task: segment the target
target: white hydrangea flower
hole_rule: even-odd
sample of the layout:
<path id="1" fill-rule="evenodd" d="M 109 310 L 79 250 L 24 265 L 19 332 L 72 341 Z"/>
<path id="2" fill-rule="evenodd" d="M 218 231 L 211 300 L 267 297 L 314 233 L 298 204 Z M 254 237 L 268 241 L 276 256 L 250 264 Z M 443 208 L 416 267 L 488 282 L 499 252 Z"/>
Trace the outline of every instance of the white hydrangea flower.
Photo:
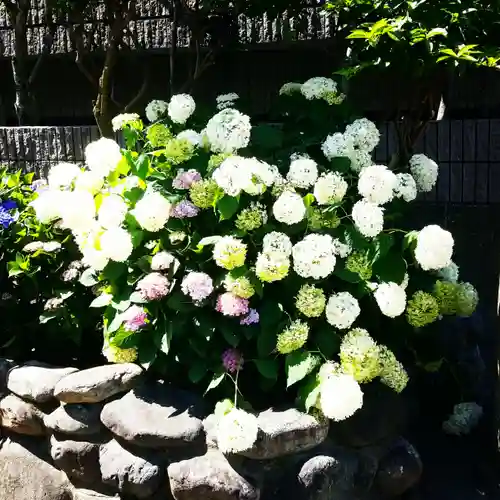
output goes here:
<path id="1" fill-rule="evenodd" d="M 161 100 L 152 100 L 146 107 L 145 111 L 147 119 L 151 122 L 155 122 L 166 115 L 168 107 L 168 102 Z"/>
<path id="2" fill-rule="evenodd" d="M 381 207 L 375 204 L 365 200 L 360 200 L 354 204 L 352 211 L 352 218 L 357 229 L 364 237 L 375 237 L 383 230 L 384 220 L 384 209 Z"/>
<path id="3" fill-rule="evenodd" d="M 202 137 L 199 133 L 194 130 L 190 129 L 186 129 L 178 134 L 177 137 L 178 140 L 186 140 L 195 147 L 202 147 L 203 143 Z"/>
<path id="4" fill-rule="evenodd" d="M 173 274 L 175 274 L 180 266 L 179 260 L 172 254 L 166 251 L 161 251 L 156 254 L 152 257 L 151 264 L 151 271 L 167 271 L 171 269 L 173 270 Z"/>
<path id="5" fill-rule="evenodd" d="M 366 118 L 360 118 L 347 126 L 345 132 L 345 136 L 349 138 L 355 148 L 369 152 L 372 152 L 378 144 L 380 140 L 380 133 L 376 125 Z"/>
<path id="6" fill-rule="evenodd" d="M 292 252 L 292 243 L 289 237 L 284 233 L 273 231 L 266 234 L 263 239 L 263 252 L 275 252 L 280 253 L 286 256 L 290 256 Z"/>
<path id="7" fill-rule="evenodd" d="M 373 163 L 372 158 L 371 152 L 359 149 L 353 149 L 349 156 L 350 162 L 351 160 L 350 169 L 355 172 L 358 173 Z"/>
<path id="8" fill-rule="evenodd" d="M 401 283 L 400 284 L 401 287 L 405 290 L 407 289 L 409 282 L 410 278 L 408 273 L 405 273 L 405 274 Z"/>
<path id="9" fill-rule="evenodd" d="M 74 191 L 69 193 L 60 209 L 62 223 L 63 227 L 70 229 L 74 233 L 88 230 L 95 223 L 96 209 L 94 198 L 91 193 L 84 191 Z"/>
<path id="10" fill-rule="evenodd" d="M 406 293 L 403 287 L 393 282 L 379 284 L 374 293 L 375 299 L 382 313 L 386 316 L 393 318 L 400 316 L 406 310 Z"/>
<path id="11" fill-rule="evenodd" d="M 483 408 L 475 402 L 463 402 L 454 406 L 453 413 L 442 425 L 443 431 L 448 434 L 459 436 L 469 434 L 474 427 L 476 427 L 483 414 Z"/>
<path id="12" fill-rule="evenodd" d="M 75 179 L 81 172 L 80 168 L 76 165 L 71 163 L 59 163 L 51 168 L 48 175 L 48 184 L 50 189 L 57 189 L 66 188 L 70 187 L 72 183 Z"/>
<path id="13" fill-rule="evenodd" d="M 339 132 L 336 132 L 326 138 L 322 145 L 322 151 L 326 158 L 330 161 L 337 157 L 345 157 L 350 158 L 353 154 L 354 151 L 352 141 L 350 138 Z"/>
<path id="14" fill-rule="evenodd" d="M 415 180 L 418 190 L 422 192 L 430 192 L 434 187 L 437 181 L 439 168 L 436 162 L 423 154 L 417 154 L 412 156 L 409 162 L 411 174 L 412 174 Z"/>
<path id="15" fill-rule="evenodd" d="M 352 247 L 350 244 L 341 242 L 338 238 L 333 238 L 333 248 L 334 254 L 342 258 L 345 258 L 352 253 Z"/>
<path id="16" fill-rule="evenodd" d="M 93 269 L 97 271 L 102 271 L 108 264 L 110 259 L 103 252 L 93 248 L 87 248 L 82 254 L 82 262 L 85 266 Z"/>
<path id="17" fill-rule="evenodd" d="M 257 439 L 259 429 L 257 419 L 255 416 L 237 408 L 232 408 L 229 412 L 220 417 L 217 427 L 217 446 L 222 453 L 239 453 L 251 449 Z"/>
<path id="18" fill-rule="evenodd" d="M 338 329 L 344 330 L 350 328 L 361 312 L 358 300 L 348 292 L 340 292 L 332 295 L 328 300 L 326 307 L 326 316 L 328 323 Z"/>
<path id="19" fill-rule="evenodd" d="M 125 262 L 131 255 L 133 248 L 132 237 L 125 229 L 118 227 L 114 227 L 105 231 L 100 238 L 100 246 L 103 255 L 113 261 L 118 262 Z"/>
<path id="20" fill-rule="evenodd" d="M 301 92 L 302 87 L 302 83 L 292 82 L 288 82 L 284 84 L 283 84 L 281 88 L 280 87 L 279 95 L 287 95 L 289 96 L 295 93 Z"/>
<path id="21" fill-rule="evenodd" d="M 373 165 L 362 169 L 359 175 L 358 188 L 360 195 L 370 202 L 379 205 L 384 205 L 392 200 L 394 195 L 394 190 L 397 185 L 397 176 L 384 165 Z"/>
<path id="22" fill-rule="evenodd" d="M 273 214 L 277 221 L 290 225 L 301 222 L 304 218 L 306 214 L 306 209 L 302 197 L 297 193 L 290 191 L 284 191 L 277 199 L 273 206 Z"/>
<path id="23" fill-rule="evenodd" d="M 312 159 L 305 157 L 296 157 L 291 162 L 287 176 L 287 180 L 293 186 L 299 188 L 307 188 L 313 185 L 316 181 L 318 177 L 318 170 L 317 163 Z"/>
<path id="24" fill-rule="evenodd" d="M 415 258 L 423 270 L 438 270 L 450 265 L 453 253 L 454 241 L 451 233 L 436 225 L 430 225 L 423 228 L 419 233 L 417 237 L 417 244 L 415 250 Z"/>
<path id="25" fill-rule="evenodd" d="M 75 190 L 89 191 L 92 194 L 97 194 L 102 188 L 104 184 L 104 178 L 100 175 L 94 171 L 81 171 L 75 180 Z"/>
<path id="26" fill-rule="evenodd" d="M 341 421 L 350 417 L 363 406 L 363 393 L 358 382 L 350 375 L 340 373 L 330 375 L 323 380 L 320 385 L 320 392 L 319 403 L 321 410 L 326 417 L 334 421 Z"/>
<path id="27" fill-rule="evenodd" d="M 290 262 L 289 256 L 278 251 L 268 250 L 258 254 L 256 261 L 255 270 L 257 276 L 261 281 L 268 282 L 272 282 L 282 280 L 289 274 Z"/>
<path id="28" fill-rule="evenodd" d="M 104 198 L 98 211 L 98 221 L 104 229 L 108 229 L 120 226 L 123 222 L 128 211 L 128 207 L 125 201 L 119 196 L 115 194 L 111 194 Z"/>
<path id="29" fill-rule="evenodd" d="M 229 108 L 219 112 L 208 121 L 205 132 L 210 147 L 213 152 L 231 153 L 248 145 L 250 140 L 251 128 L 250 118 L 234 109 Z"/>
<path id="30" fill-rule="evenodd" d="M 294 270 L 300 276 L 306 278 L 322 279 L 327 277 L 333 272 L 336 262 L 333 240 L 331 236 L 324 234 L 313 233 L 308 235 L 301 241 L 294 245 L 292 250 Z"/>
<path id="31" fill-rule="evenodd" d="M 455 262 L 451 261 L 449 265 L 438 270 L 438 275 L 442 280 L 453 283 L 457 283 L 459 276 L 459 266 Z"/>
<path id="32" fill-rule="evenodd" d="M 215 244 L 213 250 L 213 257 L 217 265 L 220 267 L 230 270 L 243 266 L 245 262 L 247 249 L 247 245 L 237 238 L 230 236 L 223 236 Z"/>
<path id="33" fill-rule="evenodd" d="M 46 224 L 55 220 L 61 217 L 61 211 L 65 204 L 69 193 L 57 190 L 48 190 L 40 192 L 35 200 L 31 202 L 31 205 L 35 211 L 36 217 L 41 223 Z"/>
<path id="34" fill-rule="evenodd" d="M 177 94 L 173 95 L 168 105 L 168 114 L 171 120 L 175 123 L 184 124 L 194 112 L 196 107 L 196 104 L 192 96 L 188 94 Z"/>
<path id="35" fill-rule="evenodd" d="M 106 177 L 117 168 L 122 158 L 119 144 L 115 140 L 103 137 L 90 143 L 85 149 L 85 157 L 86 163 L 91 171 L 102 177 Z"/>
<path id="36" fill-rule="evenodd" d="M 306 81 L 301 87 L 301 92 L 305 98 L 309 100 L 322 98 L 326 93 L 333 93 L 337 92 L 337 85 L 335 81 L 329 78 L 323 77 L 313 77 Z"/>
<path id="37" fill-rule="evenodd" d="M 266 189 L 272 185 L 276 177 L 276 168 L 255 158 L 246 158 L 234 155 L 225 159 L 218 168 L 215 169 L 212 175 L 213 180 L 223 189 L 225 193 L 231 196 L 237 196 L 243 191 L 251 195 L 258 195 L 263 193 Z"/>
<path id="38" fill-rule="evenodd" d="M 140 121 L 140 116 L 136 113 L 123 113 L 116 116 L 112 119 L 112 123 L 113 131 L 117 131 L 122 129 L 128 124 Z"/>
<path id="39" fill-rule="evenodd" d="M 233 92 L 232 93 L 222 94 L 216 97 L 216 106 L 218 110 L 222 110 L 233 106 L 235 102 L 235 101 L 239 99 L 239 95 Z"/>
<path id="40" fill-rule="evenodd" d="M 152 192 L 146 192 L 142 199 L 138 201 L 132 213 L 141 227 L 146 230 L 152 232 L 156 232 L 163 228 L 167 222 L 169 218 L 171 210 L 171 203 L 158 192 L 150 191 Z"/>
<path id="41" fill-rule="evenodd" d="M 394 191 L 395 196 L 402 199 L 407 202 L 410 202 L 416 199 L 417 193 L 417 186 L 415 180 L 411 174 L 405 173 L 401 173 L 396 175 L 397 180 L 397 184 Z"/>
<path id="42" fill-rule="evenodd" d="M 342 175 L 336 172 L 329 172 L 321 175 L 317 180 L 315 184 L 313 193 L 318 204 L 323 205 L 338 203 L 344 198 L 348 188 L 348 183 L 343 179 Z"/>

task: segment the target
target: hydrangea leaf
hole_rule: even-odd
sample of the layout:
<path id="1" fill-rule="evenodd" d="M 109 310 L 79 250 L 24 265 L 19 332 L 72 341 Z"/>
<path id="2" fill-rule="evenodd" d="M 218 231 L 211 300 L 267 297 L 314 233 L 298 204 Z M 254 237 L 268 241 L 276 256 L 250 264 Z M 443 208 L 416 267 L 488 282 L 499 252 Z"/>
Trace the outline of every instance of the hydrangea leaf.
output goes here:
<path id="1" fill-rule="evenodd" d="M 276 380 L 278 376 L 279 365 L 276 359 L 269 358 L 267 359 L 255 359 L 254 362 L 260 374 L 264 377 L 271 380 Z"/>
<path id="2" fill-rule="evenodd" d="M 79 281 L 83 286 L 87 287 L 91 287 L 97 284 L 98 280 L 96 279 L 95 272 L 93 269 L 90 268 L 85 270 L 82 274 L 79 279 Z"/>
<path id="3" fill-rule="evenodd" d="M 199 382 L 203 379 L 207 372 L 207 368 L 205 364 L 202 360 L 196 360 L 191 365 L 188 372 L 188 376 L 190 381 L 195 384 Z"/>
<path id="4" fill-rule="evenodd" d="M 217 372 L 219 373 L 214 373 L 214 374 L 211 381 L 208 386 L 205 392 L 205 394 L 219 386 L 225 378 L 226 374 L 225 372 Z"/>
<path id="5" fill-rule="evenodd" d="M 230 219 L 238 210 L 239 206 L 239 199 L 236 197 L 228 196 L 226 195 L 219 199 L 217 203 L 217 209 L 219 213 L 221 221 Z"/>
<path id="6" fill-rule="evenodd" d="M 308 411 L 312 408 L 316 406 L 317 401 L 320 394 L 320 384 L 317 375 L 309 375 L 301 385 L 300 385 L 298 393 L 298 403 Z"/>
<path id="7" fill-rule="evenodd" d="M 407 268 L 407 264 L 403 257 L 397 252 L 390 251 L 387 255 L 376 261 L 373 266 L 373 273 L 383 282 L 389 282 L 400 283 L 403 281 Z"/>
<path id="8" fill-rule="evenodd" d="M 319 357 L 306 351 L 296 351 L 287 355 L 286 360 L 287 387 L 289 387 L 303 379 L 313 371 L 319 363 L 320 361 Z"/>
<path id="9" fill-rule="evenodd" d="M 91 303 L 89 307 L 94 308 L 98 308 L 105 307 L 111 304 L 112 300 L 112 295 L 111 295 L 107 293 L 103 293 L 94 299 Z"/>

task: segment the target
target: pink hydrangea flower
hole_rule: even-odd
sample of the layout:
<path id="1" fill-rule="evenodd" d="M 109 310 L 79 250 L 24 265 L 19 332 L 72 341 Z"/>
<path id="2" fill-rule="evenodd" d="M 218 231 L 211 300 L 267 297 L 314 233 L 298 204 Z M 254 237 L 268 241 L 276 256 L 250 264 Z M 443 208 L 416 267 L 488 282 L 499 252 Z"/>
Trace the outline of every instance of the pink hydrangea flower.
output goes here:
<path id="1" fill-rule="evenodd" d="M 197 171 L 193 169 L 187 170 L 189 171 L 180 170 L 174 179 L 172 185 L 175 189 L 184 190 L 189 189 L 193 183 L 202 180 L 201 174 Z"/>
<path id="2" fill-rule="evenodd" d="M 234 373 L 241 369 L 244 361 L 242 356 L 238 350 L 230 348 L 223 352 L 222 357 L 222 362 L 225 369 L 230 373 Z"/>
<path id="3" fill-rule="evenodd" d="M 170 285 L 169 280 L 163 275 L 157 272 L 152 272 L 140 280 L 137 284 L 137 290 L 145 300 L 151 301 L 160 299 L 164 297 L 169 293 Z"/>
<path id="4" fill-rule="evenodd" d="M 218 296 L 216 306 L 216 310 L 224 315 L 229 316 L 241 316 L 247 314 L 249 310 L 249 300 L 237 296 L 230 292 L 226 292 Z"/>
<path id="5" fill-rule="evenodd" d="M 139 330 L 144 327 L 147 323 L 147 314 L 143 308 L 136 305 L 132 305 L 123 313 L 124 327 L 126 330 L 134 332 Z"/>
<path id="6" fill-rule="evenodd" d="M 189 297 L 196 303 L 201 302 L 211 294 L 213 290 L 213 282 L 211 278 L 208 274 L 200 272 L 189 272 L 184 278 L 181 285 L 182 292 Z"/>

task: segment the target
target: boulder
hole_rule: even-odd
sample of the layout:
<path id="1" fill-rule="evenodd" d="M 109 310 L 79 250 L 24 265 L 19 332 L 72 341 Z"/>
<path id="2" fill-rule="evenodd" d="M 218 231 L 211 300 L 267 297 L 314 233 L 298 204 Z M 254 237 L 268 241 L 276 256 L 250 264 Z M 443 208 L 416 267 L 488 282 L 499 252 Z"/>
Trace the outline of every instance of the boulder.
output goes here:
<path id="1" fill-rule="evenodd" d="M 99 451 L 100 443 L 88 441 L 76 441 L 57 437 L 53 434 L 50 438 L 50 453 L 55 465 L 60 469 L 64 471 L 70 479 L 79 481 L 86 484 L 97 484 L 101 482 L 101 477 L 99 463 Z"/>
<path id="2" fill-rule="evenodd" d="M 36 436 L 45 434 L 45 429 L 43 421 L 44 417 L 44 413 L 33 404 L 25 401 L 13 394 L 9 394 L 0 401 L 0 420 L 1 426 L 11 431 L 16 433 Z"/>
<path id="3" fill-rule="evenodd" d="M 2 444 L 0 451 L 0 497 L 5 500 L 72 500 L 72 487 L 64 473 L 55 468 L 40 457 L 38 451 L 28 443 L 22 443 L 8 439 Z"/>
<path id="4" fill-rule="evenodd" d="M 259 414 L 258 418 L 259 434 L 255 445 L 249 450 L 240 454 L 248 458 L 257 459 L 271 459 L 290 454 L 297 453 L 311 449 L 322 443 L 327 438 L 330 421 L 301 412 L 293 407 L 284 411 L 277 411 L 270 409 Z"/>
<path id="5" fill-rule="evenodd" d="M 99 493 L 93 490 L 83 489 L 75 489 L 73 492 L 73 500 L 120 500 L 120 496 L 118 495 L 111 496 Z"/>
<path id="6" fill-rule="evenodd" d="M 231 466 L 226 457 L 217 450 L 209 450 L 205 455 L 178 462 L 171 463 L 168 468 L 168 474 L 171 491 L 175 500 L 260 500 L 260 491 Z"/>
<path id="7" fill-rule="evenodd" d="M 343 446 L 359 448 L 393 442 L 407 426 L 408 420 L 409 405 L 404 396 L 395 392 L 391 389 L 377 381 L 363 386 L 364 398 L 363 407 L 346 420 L 339 422 L 331 422 L 330 429 L 330 435 L 334 442 Z"/>
<path id="8" fill-rule="evenodd" d="M 55 387 L 54 392 L 54 396 L 64 403 L 95 403 L 103 401 L 115 395 L 129 390 L 137 384 L 143 374 L 143 370 L 137 365 L 130 363 L 122 364 L 106 365 L 76 372 L 65 377 L 60 380 Z"/>
<path id="9" fill-rule="evenodd" d="M 98 434 L 103 429 L 100 419 L 100 415 L 102 408 L 102 404 L 66 404 L 62 405 L 48 415 L 44 416 L 44 423 L 47 428 L 54 432 L 66 434 L 74 436 L 89 436 Z"/>
<path id="10" fill-rule="evenodd" d="M 384 498 L 394 498 L 398 497 L 418 483 L 421 476 L 423 467 L 421 459 L 415 448 L 407 441 L 401 438 L 392 446 L 384 457 L 380 461 L 375 481 L 376 488 Z"/>
<path id="11" fill-rule="evenodd" d="M 31 361 L 22 366 L 14 368 L 8 373 L 7 380 L 7 388 L 13 393 L 25 399 L 38 403 L 42 403 L 52 400 L 54 393 L 54 388 L 61 379 L 66 376 L 77 371 L 77 368 L 58 368 L 34 361 Z"/>
<path id="12" fill-rule="evenodd" d="M 159 454 L 148 452 L 146 450 L 134 451 L 123 446 L 115 440 L 112 440 L 101 446 L 99 454 L 99 461 L 103 483 L 114 488 L 124 494 L 132 495 L 140 499 L 147 498 L 155 493 L 159 489 L 164 473 L 164 466 L 162 458 Z"/>
<path id="13" fill-rule="evenodd" d="M 364 496 L 371 488 L 377 469 L 377 461 L 369 457 L 341 447 L 330 447 L 325 454 L 319 454 L 308 459 L 302 466 L 298 474 L 298 487 L 294 495 L 303 500 L 354 500 Z"/>
<path id="14" fill-rule="evenodd" d="M 152 448 L 160 448 L 179 447 L 204 442 L 204 436 L 201 406 L 197 400 L 186 392 L 169 388 L 160 383 L 152 383 L 143 385 L 131 391 L 120 399 L 106 404 L 101 414 L 101 421 L 107 428 L 117 436 L 135 445 Z"/>

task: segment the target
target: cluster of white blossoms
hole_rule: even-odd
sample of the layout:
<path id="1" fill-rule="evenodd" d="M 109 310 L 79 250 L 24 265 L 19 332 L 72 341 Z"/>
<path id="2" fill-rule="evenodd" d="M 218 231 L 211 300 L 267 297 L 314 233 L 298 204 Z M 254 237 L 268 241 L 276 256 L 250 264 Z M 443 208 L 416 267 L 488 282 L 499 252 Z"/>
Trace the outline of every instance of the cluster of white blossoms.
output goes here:
<path id="1" fill-rule="evenodd" d="M 458 281 L 460 272 L 459 267 L 455 262 L 451 261 L 449 265 L 438 270 L 437 273 L 440 278 L 445 281 L 452 283 L 457 283 Z"/>
<path id="2" fill-rule="evenodd" d="M 375 299 L 382 313 L 386 316 L 393 318 L 397 317 L 403 314 L 406 308 L 406 294 L 405 290 L 402 286 L 392 282 L 379 284 L 374 293 Z"/>
<path id="3" fill-rule="evenodd" d="M 218 110 L 221 110 L 232 107 L 239 98 L 239 95 L 233 92 L 233 93 L 222 94 L 216 97 L 216 106 Z"/>
<path id="4" fill-rule="evenodd" d="M 273 214 L 276 220 L 282 223 L 289 225 L 297 224 L 303 220 L 306 214 L 306 207 L 302 198 L 298 193 L 286 190 L 278 197 L 273 206 Z"/>
<path id="5" fill-rule="evenodd" d="M 318 164 L 313 160 L 306 157 L 297 157 L 292 160 L 289 169 L 287 176 L 287 181 L 293 186 L 297 188 L 309 188 L 315 183 L 318 177 Z"/>
<path id="6" fill-rule="evenodd" d="M 394 196 L 394 191 L 398 184 L 397 176 L 385 166 L 381 165 L 372 165 L 360 171 L 358 183 L 358 193 L 369 202 L 379 205 L 383 205 L 391 201 Z"/>
<path id="7" fill-rule="evenodd" d="M 397 184 L 394 190 L 394 195 L 399 198 L 402 198 L 405 202 L 410 202 L 416 199 L 417 193 L 417 189 L 416 182 L 413 176 L 407 173 L 401 173 L 396 175 L 397 180 Z"/>
<path id="8" fill-rule="evenodd" d="M 335 81 L 329 78 L 323 77 L 313 77 L 303 83 L 300 90 L 304 97 L 309 100 L 315 99 L 319 99 L 324 97 L 326 93 L 330 93 L 335 94 L 337 91 L 337 85 Z"/>
<path id="9" fill-rule="evenodd" d="M 427 271 L 434 270 L 439 270 L 451 265 L 454 243 L 451 233 L 436 225 L 430 225 L 425 227 L 418 233 L 415 251 L 415 258 L 423 270 Z"/>
<path id="10" fill-rule="evenodd" d="M 341 373 L 332 373 L 321 381 L 320 389 L 319 406 L 324 415 L 328 418 L 334 421 L 341 421 L 350 417 L 363 406 L 363 393 L 359 384 L 352 375 Z"/>
<path id="11" fill-rule="evenodd" d="M 216 153 L 233 153 L 238 150 L 247 147 L 250 140 L 251 126 L 249 117 L 236 110 L 231 108 L 227 108 L 214 115 L 208 122 L 204 132 L 211 150 Z"/>
<path id="12" fill-rule="evenodd" d="M 321 175 L 317 180 L 315 184 L 313 193 L 318 204 L 321 205 L 327 205 L 341 202 L 346 194 L 348 188 L 348 184 L 340 174 L 336 172 L 329 172 Z"/>
<path id="13" fill-rule="evenodd" d="M 442 425 L 443 431 L 448 434 L 457 436 L 469 434 L 475 426 L 476 427 L 483 414 L 483 408 L 475 402 L 464 402 L 455 405 L 452 414 Z"/>
<path id="14" fill-rule="evenodd" d="M 217 423 L 216 437 L 219 450 L 227 454 L 247 451 L 252 448 L 257 439 L 259 429 L 257 419 L 254 415 L 237 408 L 233 408 L 220 417 Z"/>
<path id="15" fill-rule="evenodd" d="M 166 101 L 158 100 L 152 100 L 147 106 L 145 111 L 147 119 L 151 122 L 155 122 L 162 118 L 166 115 L 168 108 L 168 104 Z"/>
<path id="16" fill-rule="evenodd" d="M 343 330 L 350 328 L 356 320 L 361 312 L 358 300 L 348 292 L 340 292 L 332 295 L 329 299 L 326 306 L 326 316 L 328 323 L 338 329 Z"/>
<path id="17" fill-rule="evenodd" d="M 355 203 L 352 210 L 352 218 L 356 228 L 362 235 L 368 238 L 371 238 L 376 236 L 382 232 L 384 225 L 384 209 L 376 204 L 363 199 Z"/>
<path id="18" fill-rule="evenodd" d="M 313 233 L 307 235 L 299 242 L 294 245 L 292 250 L 293 260 L 293 266 L 296 273 L 303 278 L 323 279 L 330 275 L 333 271 L 336 263 L 335 248 L 331 235 Z"/>
<path id="19" fill-rule="evenodd" d="M 437 181 L 439 168 L 436 162 L 435 162 L 424 154 L 417 154 L 412 156 L 409 162 L 411 173 L 416 183 L 418 190 L 422 192 L 430 192 L 434 187 Z"/>
<path id="20" fill-rule="evenodd" d="M 174 123 L 183 124 L 187 121 L 194 112 L 196 108 L 195 100 L 188 94 L 177 94 L 172 97 L 168 105 L 168 114 L 170 118 Z"/>

